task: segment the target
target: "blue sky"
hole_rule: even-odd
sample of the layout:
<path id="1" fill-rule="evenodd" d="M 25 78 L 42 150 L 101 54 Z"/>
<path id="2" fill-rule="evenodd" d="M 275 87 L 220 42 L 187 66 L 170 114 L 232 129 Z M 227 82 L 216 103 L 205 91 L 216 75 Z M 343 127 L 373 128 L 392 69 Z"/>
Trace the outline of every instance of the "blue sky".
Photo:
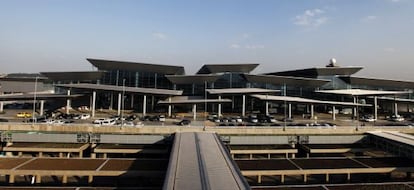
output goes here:
<path id="1" fill-rule="evenodd" d="M 324 67 L 331 57 L 335 57 L 341 66 L 362 66 L 366 68 L 357 75 L 379 78 L 385 78 L 414 81 L 414 53 L 414 0 L 299 0 L 295 1 L 287 0 L 178 0 L 174 1 L 162 0 L 87 0 L 55 1 L 0 0 L 0 73 L 54 71 L 79 71 L 92 69 L 86 57 L 185 66 L 187 74 L 193 74 L 204 64 L 251 63 L 261 63 L 254 73 L 279 71 L 312 67 Z"/>

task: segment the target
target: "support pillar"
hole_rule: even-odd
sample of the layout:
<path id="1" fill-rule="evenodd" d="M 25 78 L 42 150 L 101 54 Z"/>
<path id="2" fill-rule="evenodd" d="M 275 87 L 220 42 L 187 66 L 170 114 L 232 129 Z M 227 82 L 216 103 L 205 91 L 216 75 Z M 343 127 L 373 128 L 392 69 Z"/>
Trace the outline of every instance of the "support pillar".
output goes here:
<path id="1" fill-rule="evenodd" d="M 378 103 L 377 96 L 375 96 L 374 99 L 374 119 L 377 120 L 378 118 Z"/>
<path id="2" fill-rule="evenodd" d="M 43 152 L 39 152 L 39 156 L 37 157 L 41 157 L 39 158 L 43 157 Z"/>
<path id="3" fill-rule="evenodd" d="M 83 158 L 83 152 L 82 149 L 79 153 L 79 158 Z"/>
<path id="4" fill-rule="evenodd" d="M 88 182 L 90 185 L 93 181 L 93 177 L 94 176 L 90 175 L 88 177 Z"/>
<path id="5" fill-rule="evenodd" d="M 245 114 L 245 110 L 246 104 L 245 106 L 246 102 L 246 97 L 244 94 L 242 97 L 242 115 L 244 118 Z"/>
<path id="6" fill-rule="evenodd" d="M 394 104 L 394 115 L 398 115 L 398 104 L 396 101 Z"/>
<path id="7" fill-rule="evenodd" d="M 36 175 L 36 184 L 40 184 L 41 182 L 41 175 Z"/>
<path id="8" fill-rule="evenodd" d="M 314 117 L 314 106 L 312 103 L 310 108 L 311 110 L 310 111 L 311 115 L 311 119 L 315 118 Z"/>
<path id="9" fill-rule="evenodd" d="M 196 120 L 197 109 L 196 104 L 193 104 L 193 120 Z"/>
<path id="10" fill-rule="evenodd" d="M 143 97 L 143 113 L 142 113 L 144 117 L 146 115 L 146 111 L 147 97 L 145 94 Z"/>
<path id="11" fill-rule="evenodd" d="M 62 179 L 62 183 L 65 184 L 67 184 L 67 175 L 63 175 Z"/>
<path id="12" fill-rule="evenodd" d="M 120 93 L 118 93 L 118 102 L 117 115 L 120 116 L 121 112 L 121 108 L 122 98 L 122 94 Z"/>
<path id="13" fill-rule="evenodd" d="M 354 106 L 353 111 L 354 120 L 355 119 L 357 119 L 357 110 L 356 106 Z M 353 97 L 353 103 L 356 104 L 357 102 L 356 101 L 356 97 Z"/>
<path id="14" fill-rule="evenodd" d="M 66 114 L 69 114 L 69 110 L 71 107 L 71 102 L 70 98 L 67 98 L 66 109 Z M 70 96 L 71 94 L 71 90 L 67 90 L 67 95 Z"/>
<path id="15" fill-rule="evenodd" d="M 336 106 L 332 106 L 332 120 L 336 120 L 335 107 Z"/>
<path id="16" fill-rule="evenodd" d="M 285 181 L 285 175 L 281 175 L 281 183 L 283 184 Z"/>
<path id="17" fill-rule="evenodd" d="M 347 180 L 350 181 L 351 179 L 351 174 L 349 173 L 347 173 Z"/>
<path id="18" fill-rule="evenodd" d="M 305 175 L 303 176 L 304 178 L 303 177 L 305 184 L 307 181 L 307 174 L 303 174 Z"/>
<path id="19" fill-rule="evenodd" d="M 172 115 L 172 110 L 171 101 L 171 97 L 169 97 L 168 100 L 170 104 L 168 106 L 168 117 L 171 117 Z"/>
<path id="20" fill-rule="evenodd" d="M 64 156 L 63 157 L 63 152 L 60 152 L 59 154 L 59 158 L 63 158 Z"/>
<path id="21" fill-rule="evenodd" d="M 292 106 L 290 102 L 288 105 L 288 118 L 291 119 L 292 117 Z"/>
<path id="22" fill-rule="evenodd" d="M 218 117 L 221 117 L 222 116 L 221 109 L 221 103 L 219 103 L 218 106 Z M 218 98 L 220 102 L 221 100 L 221 96 L 219 94 Z"/>
<path id="23" fill-rule="evenodd" d="M 113 108 L 113 92 L 111 92 L 110 97 L 110 103 L 109 110 L 112 110 Z"/>
<path id="24" fill-rule="evenodd" d="M 4 102 L 2 100 L 0 103 L 0 112 L 1 114 L 4 110 Z"/>
<path id="25" fill-rule="evenodd" d="M 265 111 L 266 115 L 269 115 L 269 102 L 267 101 L 266 100 L 265 105 L 266 106 Z"/>
<path id="26" fill-rule="evenodd" d="M 43 116 L 44 114 L 44 106 L 45 100 L 41 100 L 40 103 L 40 116 Z"/>
<path id="27" fill-rule="evenodd" d="M 13 184 L 15 181 L 15 176 L 14 175 L 10 175 L 8 176 L 9 180 L 8 180 L 10 184 Z"/>
<path id="28" fill-rule="evenodd" d="M 326 177 L 326 182 L 329 183 L 329 174 L 327 172 Z"/>
<path id="29" fill-rule="evenodd" d="M 91 112 L 91 116 L 92 118 L 95 117 L 95 112 L 96 98 L 96 91 L 93 91 L 92 96 Z"/>
<path id="30" fill-rule="evenodd" d="M 259 184 L 260 182 L 261 184 L 261 175 L 258 175 L 258 180 L 257 178 Z"/>
<path id="31" fill-rule="evenodd" d="M 131 94 L 131 99 L 130 103 L 131 101 L 130 107 L 133 111 L 134 103 L 134 94 Z"/>

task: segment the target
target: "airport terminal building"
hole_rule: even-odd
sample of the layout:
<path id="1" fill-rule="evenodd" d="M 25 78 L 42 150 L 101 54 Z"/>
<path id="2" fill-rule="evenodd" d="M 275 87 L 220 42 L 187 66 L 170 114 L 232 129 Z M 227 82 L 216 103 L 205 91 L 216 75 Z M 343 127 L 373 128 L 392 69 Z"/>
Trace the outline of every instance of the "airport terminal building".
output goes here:
<path id="1" fill-rule="evenodd" d="M 193 112 L 195 117 L 197 112 L 217 113 L 221 115 L 227 113 L 235 113 L 245 116 L 251 114 L 279 114 L 288 108 L 289 118 L 293 114 L 309 114 L 313 116 L 313 112 L 325 112 L 329 110 L 356 109 L 357 106 L 360 111 L 371 113 L 409 113 L 413 111 L 411 107 L 414 82 L 356 77 L 352 76 L 363 67 L 343 67 L 335 65 L 335 60 L 325 67 L 310 68 L 287 71 L 277 71 L 258 74 L 252 74 L 259 64 L 255 63 L 235 64 L 210 64 L 204 65 L 193 75 L 186 74 L 183 66 L 164 65 L 88 58 L 87 61 L 97 70 L 91 71 L 67 72 L 63 71 L 55 72 L 44 72 L 34 75 L 16 75 L 10 74 L 0 78 L 0 92 L 1 110 L 9 101 L 20 100 L 33 100 L 33 93 L 37 95 L 37 100 L 47 104 L 53 101 L 68 107 L 75 108 L 83 106 L 90 107 L 93 116 L 96 109 L 133 110 L 144 115 L 148 113 L 163 113 L 171 116 L 177 113 Z"/>

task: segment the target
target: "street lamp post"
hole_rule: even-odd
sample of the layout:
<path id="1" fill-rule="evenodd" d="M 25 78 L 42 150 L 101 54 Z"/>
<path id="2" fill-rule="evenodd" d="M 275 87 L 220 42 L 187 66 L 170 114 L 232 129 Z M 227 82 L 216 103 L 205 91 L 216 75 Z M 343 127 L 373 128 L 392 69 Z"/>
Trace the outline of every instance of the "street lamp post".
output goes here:
<path id="1" fill-rule="evenodd" d="M 123 115 L 124 110 L 124 106 L 125 92 L 125 77 L 123 80 L 122 96 L 122 102 L 121 117 L 120 115 L 121 121 L 121 128 L 123 127 L 124 121 L 124 117 L 123 119 L 124 115 L 123 117 L 124 113 Z"/>
<path id="2" fill-rule="evenodd" d="M 33 127 L 36 121 L 35 120 L 35 118 L 36 100 L 37 96 L 36 98 L 37 94 L 37 86 L 38 76 L 36 76 L 35 79 L 34 93 L 33 104 L 32 119 L 32 125 Z"/>

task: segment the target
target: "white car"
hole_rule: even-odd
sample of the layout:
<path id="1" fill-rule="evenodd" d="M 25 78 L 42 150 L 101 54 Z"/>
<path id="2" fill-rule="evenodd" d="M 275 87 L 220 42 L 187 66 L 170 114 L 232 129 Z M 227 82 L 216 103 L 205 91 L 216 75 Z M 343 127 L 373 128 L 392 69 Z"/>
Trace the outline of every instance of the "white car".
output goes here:
<path id="1" fill-rule="evenodd" d="M 82 120 L 89 119 L 90 118 L 90 114 L 82 114 L 81 116 L 80 114 L 80 119 L 84 119 Z"/>
<path id="2" fill-rule="evenodd" d="M 101 123 L 107 119 L 104 118 L 99 118 L 101 119 L 97 119 L 93 121 L 93 124 L 103 124 Z"/>
<path id="3" fill-rule="evenodd" d="M 101 125 L 115 125 L 116 124 L 116 120 L 114 119 L 106 119 L 102 121 Z"/>
<path id="4" fill-rule="evenodd" d="M 166 120 L 165 116 L 164 115 L 160 115 L 159 118 L 160 123 L 161 122 L 165 122 Z"/>

